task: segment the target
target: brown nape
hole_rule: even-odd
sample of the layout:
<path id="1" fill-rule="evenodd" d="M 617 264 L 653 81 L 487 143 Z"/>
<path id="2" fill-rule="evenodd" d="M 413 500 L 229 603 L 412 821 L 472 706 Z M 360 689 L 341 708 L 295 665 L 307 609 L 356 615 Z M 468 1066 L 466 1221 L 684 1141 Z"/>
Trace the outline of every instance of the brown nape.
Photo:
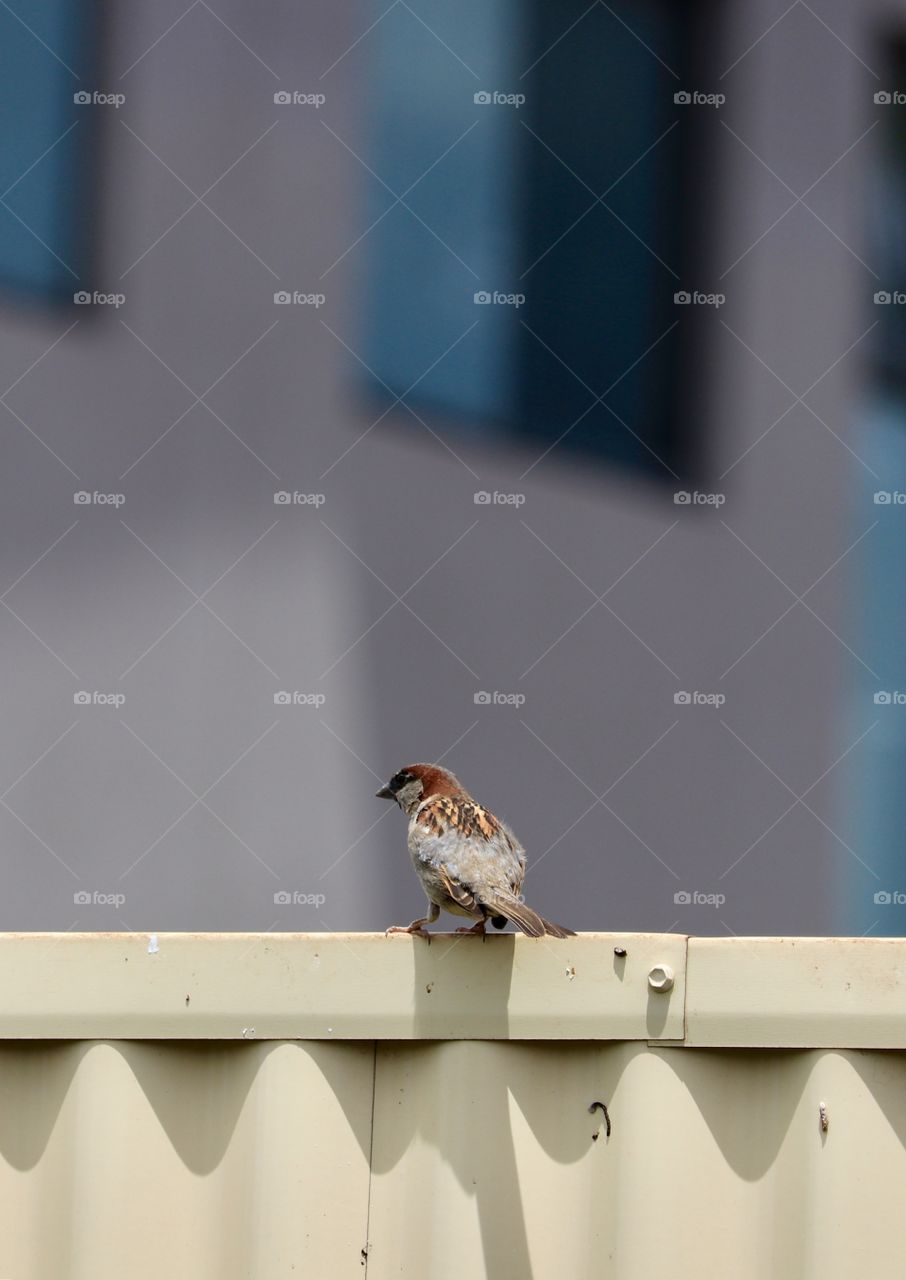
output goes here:
<path id="1" fill-rule="evenodd" d="M 442 796 L 461 797 L 469 795 L 452 773 L 438 765 L 422 763 L 405 766 L 405 772 L 412 774 L 421 780 L 423 785 L 423 797 L 438 795 Z"/>

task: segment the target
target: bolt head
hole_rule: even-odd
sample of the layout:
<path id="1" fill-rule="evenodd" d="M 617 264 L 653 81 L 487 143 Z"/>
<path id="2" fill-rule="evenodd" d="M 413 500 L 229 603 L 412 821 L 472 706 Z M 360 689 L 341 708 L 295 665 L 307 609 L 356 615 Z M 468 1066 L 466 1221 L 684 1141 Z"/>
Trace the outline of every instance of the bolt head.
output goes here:
<path id="1" fill-rule="evenodd" d="M 654 966 L 650 971 L 648 977 L 648 985 L 651 990 L 663 993 L 671 990 L 674 985 L 674 973 L 671 966 L 665 964 Z"/>

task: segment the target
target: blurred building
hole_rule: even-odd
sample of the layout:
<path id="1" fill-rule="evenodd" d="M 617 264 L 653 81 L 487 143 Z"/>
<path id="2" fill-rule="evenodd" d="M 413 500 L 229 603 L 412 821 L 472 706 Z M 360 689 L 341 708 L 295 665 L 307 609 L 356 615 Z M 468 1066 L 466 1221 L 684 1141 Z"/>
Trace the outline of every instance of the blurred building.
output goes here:
<path id="1" fill-rule="evenodd" d="M 0 623 L 7 653 L 2 747 L 3 929 L 369 929 L 409 920 L 422 906 L 404 847 L 404 820 L 373 798 L 376 787 L 405 762 L 441 758 L 524 839 L 531 859 L 527 898 L 576 928 L 751 933 L 898 932 L 899 774 L 904 734 L 901 572 L 903 259 L 904 5 L 835 3 L 444 5 L 429 0 L 339 8 L 198 0 L 99 7 L 92 27 L 49 0 L 34 12 L 0 12 L 7 105 L 0 134 L 4 486 Z"/>

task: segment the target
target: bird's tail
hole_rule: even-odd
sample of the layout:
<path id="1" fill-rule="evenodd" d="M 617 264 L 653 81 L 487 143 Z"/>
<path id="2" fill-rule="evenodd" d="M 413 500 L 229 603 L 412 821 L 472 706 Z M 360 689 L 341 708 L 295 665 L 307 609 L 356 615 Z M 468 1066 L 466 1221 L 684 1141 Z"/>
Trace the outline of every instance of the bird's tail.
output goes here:
<path id="1" fill-rule="evenodd" d="M 542 917 L 538 918 L 543 922 L 545 934 L 558 938 L 576 937 L 576 931 L 549 921 Z"/>
<path id="2" fill-rule="evenodd" d="M 505 897 L 501 895 L 496 897 L 492 903 L 485 900 L 485 904 L 493 911 L 495 916 L 508 918 L 524 933 L 533 937 L 548 935 L 559 938 L 575 936 L 575 932 L 547 920 L 517 898 Z"/>

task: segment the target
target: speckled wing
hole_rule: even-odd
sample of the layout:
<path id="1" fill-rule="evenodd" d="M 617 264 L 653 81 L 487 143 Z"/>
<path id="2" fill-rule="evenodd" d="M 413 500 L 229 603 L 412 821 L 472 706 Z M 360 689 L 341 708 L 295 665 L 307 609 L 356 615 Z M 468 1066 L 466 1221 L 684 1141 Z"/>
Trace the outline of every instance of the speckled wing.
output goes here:
<path id="1" fill-rule="evenodd" d="M 479 902 L 493 896 L 494 891 L 517 895 L 521 889 L 525 872 L 525 854 L 516 837 L 492 814 L 472 800 L 450 797 L 433 797 L 424 802 L 414 814 L 410 829 L 409 842 L 413 860 L 426 871 L 433 872 L 449 886 L 449 895 L 465 910 L 479 910 Z"/>

